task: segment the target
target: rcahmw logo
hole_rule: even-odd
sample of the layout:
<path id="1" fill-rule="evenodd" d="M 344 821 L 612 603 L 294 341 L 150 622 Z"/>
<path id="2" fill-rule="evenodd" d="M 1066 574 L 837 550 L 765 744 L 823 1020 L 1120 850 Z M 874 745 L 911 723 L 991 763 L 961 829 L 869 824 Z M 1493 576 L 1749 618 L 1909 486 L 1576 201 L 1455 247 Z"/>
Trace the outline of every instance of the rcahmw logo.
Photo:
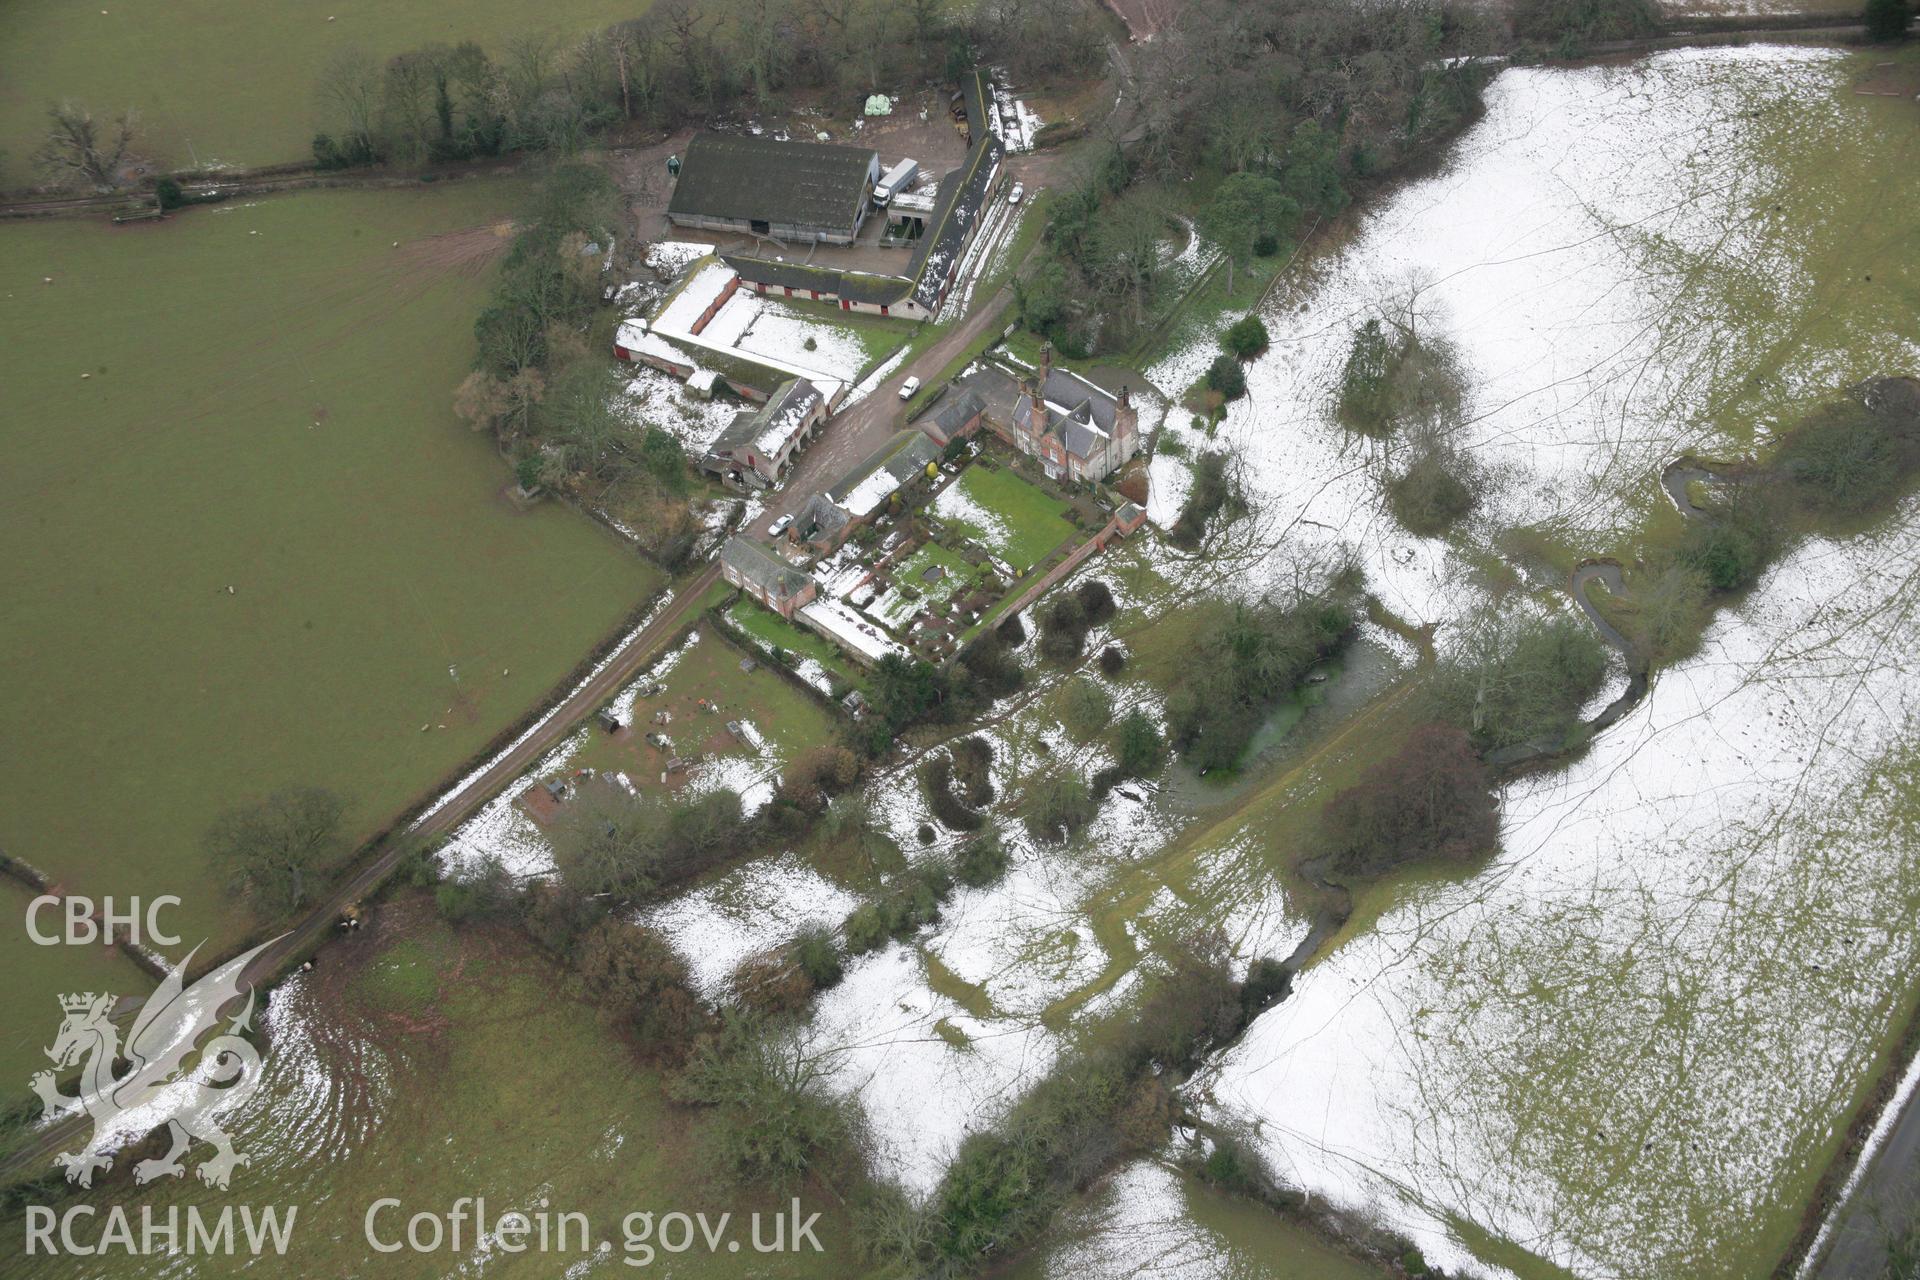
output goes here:
<path id="1" fill-rule="evenodd" d="M 55 1157 L 70 1183 L 88 1188 L 96 1171 L 111 1169 L 114 1151 L 165 1124 L 172 1146 L 163 1156 L 139 1162 L 133 1170 L 136 1183 L 185 1173 L 181 1160 L 196 1139 L 214 1146 L 214 1155 L 201 1163 L 196 1174 L 209 1186 L 226 1189 L 234 1168 L 247 1163 L 217 1122 L 257 1089 L 260 1053 L 241 1033 L 250 1027 L 255 998 L 249 985 L 245 1007 L 228 1025 L 227 1030 L 201 1047 L 201 1037 L 217 1026 L 221 1009 L 240 996 L 244 968 L 270 941 L 219 967 L 188 989 L 181 978 L 194 953 L 173 968 L 137 1011 L 124 1048 L 112 1014 L 117 999 L 109 994 L 83 993 L 59 998 L 65 1016 L 53 1045 L 44 1051 L 57 1071 L 79 1065 L 78 1095 L 60 1093 L 53 1070 L 38 1071 L 30 1084 L 43 1102 L 48 1120 L 84 1115 L 93 1122 L 93 1134 L 81 1148 Z M 129 1064 L 123 1073 L 114 1069 L 121 1058 Z M 199 1054 L 191 1070 L 185 1064 Z"/>

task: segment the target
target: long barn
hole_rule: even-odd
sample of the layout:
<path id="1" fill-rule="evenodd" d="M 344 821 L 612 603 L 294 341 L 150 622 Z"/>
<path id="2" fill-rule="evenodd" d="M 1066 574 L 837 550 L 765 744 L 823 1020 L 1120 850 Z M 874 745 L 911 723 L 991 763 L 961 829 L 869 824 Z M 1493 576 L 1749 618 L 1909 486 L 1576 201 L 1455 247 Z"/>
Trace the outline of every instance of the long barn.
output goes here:
<path id="1" fill-rule="evenodd" d="M 702 132 L 689 142 L 667 213 L 670 223 L 681 228 L 768 236 L 786 243 L 852 243 L 871 207 L 869 195 L 881 172 L 877 151 L 838 145 Z"/>

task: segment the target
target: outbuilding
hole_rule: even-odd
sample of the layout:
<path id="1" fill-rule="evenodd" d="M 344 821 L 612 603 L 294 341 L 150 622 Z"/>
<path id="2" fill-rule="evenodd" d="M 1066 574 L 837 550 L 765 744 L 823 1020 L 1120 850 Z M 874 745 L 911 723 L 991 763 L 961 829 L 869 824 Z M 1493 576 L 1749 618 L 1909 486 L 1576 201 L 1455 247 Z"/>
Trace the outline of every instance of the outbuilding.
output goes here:
<path id="1" fill-rule="evenodd" d="M 690 140 L 666 215 L 674 226 L 685 229 L 767 236 L 788 244 L 852 243 L 871 207 L 869 195 L 880 176 L 878 151 L 827 143 L 774 141 L 764 137 L 703 133 Z"/>

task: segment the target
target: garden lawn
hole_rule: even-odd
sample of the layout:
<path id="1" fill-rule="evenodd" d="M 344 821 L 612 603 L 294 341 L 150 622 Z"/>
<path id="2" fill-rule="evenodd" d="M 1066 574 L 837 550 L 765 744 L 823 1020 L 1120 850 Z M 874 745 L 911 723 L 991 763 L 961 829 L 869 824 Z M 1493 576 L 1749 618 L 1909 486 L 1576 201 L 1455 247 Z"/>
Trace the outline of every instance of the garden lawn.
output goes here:
<path id="1" fill-rule="evenodd" d="M 743 632 L 772 649 L 780 649 L 818 663 L 829 675 L 849 686 L 865 687 L 861 670 L 820 634 L 788 621 L 750 599 L 743 598 L 727 611 L 726 618 Z"/>
<path id="2" fill-rule="evenodd" d="M 1038 563 L 1077 532 L 1064 503 L 1004 466 L 993 468 L 973 464 L 936 502 L 936 514 L 965 530 L 1003 560 L 1021 572 Z"/>
<path id="3" fill-rule="evenodd" d="M 252 923 L 208 867 L 199 838 L 219 811 L 290 783 L 328 787 L 348 798 L 347 835 L 367 837 L 523 716 L 662 581 L 660 573 L 590 522 L 555 503 L 520 512 L 499 496 L 510 477 L 490 445 L 453 419 L 449 395 L 473 359 L 472 319 L 485 300 L 505 218 L 525 194 L 520 185 L 479 181 L 396 193 L 314 193 L 203 211 L 132 229 L 69 220 L 0 228 L 0 379 L 10 402 L 0 432 L 11 460 L 0 476 L 0 589 L 10 608 L 0 653 L 9 677 L 0 687 L 0 849 L 42 867 L 74 893 L 181 896 L 172 922 L 189 947 L 208 935 L 224 947 Z"/>
<path id="4" fill-rule="evenodd" d="M 262 5 L 239 0 L 107 0 L 104 6 L 48 0 L 15 0 L 0 27 L 0 63 L 8 72 L 0 91 L 0 186 L 13 189 L 35 181 L 30 158 L 44 137 L 48 104 L 68 99 L 107 113 L 133 106 L 143 131 L 139 152 L 165 169 L 217 165 L 246 167 L 311 160 L 311 140 L 326 124 L 315 99 L 324 70 L 340 51 L 356 48 L 379 60 L 429 43 L 475 41 L 498 58 L 516 38 L 539 34 L 567 38 L 642 14 L 647 4 L 605 0 L 564 0 L 535 9 L 511 0 L 444 0 L 401 4 L 380 0 L 327 0 L 326 5 Z"/>

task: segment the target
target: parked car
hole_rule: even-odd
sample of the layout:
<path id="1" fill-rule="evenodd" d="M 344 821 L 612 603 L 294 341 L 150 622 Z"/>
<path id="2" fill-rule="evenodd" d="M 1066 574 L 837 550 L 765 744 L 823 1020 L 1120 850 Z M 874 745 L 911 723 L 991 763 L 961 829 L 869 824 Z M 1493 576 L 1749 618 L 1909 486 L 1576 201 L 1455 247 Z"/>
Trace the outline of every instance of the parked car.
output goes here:
<path id="1" fill-rule="evenodd" d="M 1024 185 L 1020 183 L 1015 183 L 1008 197 L 1008 203 L 1017 205 L 1021 202 L 1024 196 Z"/>
<path id="2" fill-rule="evenodd" d="M 910 398 L 920 389 L 921 381 L 917 376 L 909 376 L 902 385 L 899 394 L 900 400 L 906 400 Z"/>
<path id="3" fill-rule="evenodd" d="M 777 537 L 786 532 L 792 526 L 794 518 L 790 513 L 777 518 L 769 528 L 769 536 Z"/>

